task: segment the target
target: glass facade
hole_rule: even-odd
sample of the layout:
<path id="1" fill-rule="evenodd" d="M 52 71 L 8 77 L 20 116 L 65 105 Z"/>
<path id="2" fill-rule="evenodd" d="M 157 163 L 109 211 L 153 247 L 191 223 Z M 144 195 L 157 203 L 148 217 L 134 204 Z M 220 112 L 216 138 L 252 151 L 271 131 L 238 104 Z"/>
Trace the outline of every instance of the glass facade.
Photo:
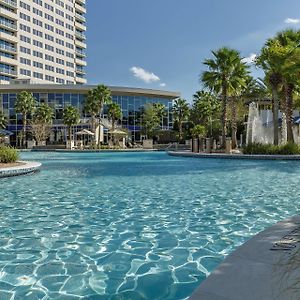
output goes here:
<path id="1" fill-rule="evenodd" d="M 120 105 L 122 112 L 122 118 L 119 123 L 123 127 L 128 129 L 131 133 L 133 141 L 138 141 L 142 139 L 141 132 L 142 116 L 145 105 L 149 103 L 162 103 L 166 108 L 166 112 L 165 116 L 162 120 L 162 129 L 166 130 L 172 128 L 172 116 L 171 111 L 173 98 L 163 98 L 137 95 L 137 96 L 129 95 L 112 95 L 112 101 Z M 86 94 L 77 92 L 69 93 L 65 92 L 57 93 L 45 92 L 47 93 L 32 93 L 38 104 L 45 103 L 53 107 L 55 116 L 53 123 L 53 135 L 51 138 L 50 142 L 57 143 L 65 141 L 66 137 L 66 129 L 62 121 L 62 114 L 64 107 L 71 105 L 77 107 L 81 114 L 81 124 L 73 130 L 79 130 L 83 128 L 89 128 L 89 115 L 84 114 L 83 110 Z M 22 129 L 22 118 L 21 114 L 16 114 L 14 107 L 17 95 L 16 93 L 0 93 L 0 109 L 8 116 L 9 122 L 7 129 L 15 133 L 12 137 L 12 143 L 14 143 L 15 138 Z M 105 106 L 103 112 L 103 117 L 107 117 L 107 109 Z"/>

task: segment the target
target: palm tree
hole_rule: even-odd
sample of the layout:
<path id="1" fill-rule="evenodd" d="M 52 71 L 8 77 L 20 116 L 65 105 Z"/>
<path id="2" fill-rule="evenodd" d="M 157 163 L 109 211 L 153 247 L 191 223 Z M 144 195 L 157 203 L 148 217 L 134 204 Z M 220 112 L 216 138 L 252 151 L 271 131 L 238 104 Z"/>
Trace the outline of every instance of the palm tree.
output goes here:
<path id="1" fill-rule="evenodd" d="M 166 114 L 166 108 L 164 104 L 160 103 L 154 103 L 153 106 L 156 113 L 160 120 L 160 125 L 163 126 L 163 118 Z"/>
<path id="2" fill-rule="evenodd" d="M 208 71 L 203 72 L 201 76 L 201 81 L 203 82 L 204 86 L 217 94 L 220 94 L 222 98 L 222 145 L 225 149 L 226 136 L 227 132 L 227 112 L 228 96 L 235 93 L 238 88 L 245 85 L 245 80 L 244 75 L 248 73 L 246 72 L 247 68 L 246 64 L 242 62 L 242 60 L 238 51 L 225 47 L 223 47 L 216 51 L 212 51 L 213 59 L 205 59 L 204 64 L 208 67 Z"/>
<path id="3" fill-rule="evenodd" d="M 25 146 L 26 139 L 27 119 L 28 114 L 31 114 L 34 110 L 36 105 L 36 101 L 32 94 L 28 92 L 24 91 L 23 91 L 17 95 L 15 106 L 16 113 L 20 113 L 22 114 L 23 122 L 23 130 L 22 141 L 22 145 Z"/>
<path id="4" fill-rule="evenodd" d="M 283 80 L 283 88 L 285 100 L 285 110 L 287 122 L 287 138 L 289 142 L 293 142 L 293 134 L 292 130 L 293 122 L 293 96 L 295 88 L 299 83 L 299 57 L 300 53 L 299 49 L 300 37 L 300 31 L 289 29 L 278 33 L 275 38 L 277 39 L 280 44 L 284 48 L 286 52 L 285 57 L 285 61 L 282 72 Z"/>
<path id="5" fill-rule="evenodd" d="M 236 78 L 239 78 L 239 80 L 236 80 L 235 85 L 233 85 L 234 90 L 233 90 L 231 98 L 231 123 L 232 147 L 234 150 L 237 146 L 237 107 L 241 99 L 241 96 L 244 90 L 247 86 L 247 82 L 250 80 L 248 74 L 248 69 L 247 65 L 240 60 L 241 61 L 236 63 L 235 70 L 236 74 L 235 75 Z"/>
<path id="6" fill-rule="evenodd" d="M 274 138 L 274 144 L 278 146 L 279 140 L 278 112 L 279 110 L 279 90 L 280 86 L 283 82 L 283 78 L 284 66 L 286 59 L 286 54 L 287 54 L 285 50 L 276 38 L 274 39 L 269 39 L 263 47 L 259 56 L 257 59 L 257 65 L 261 67 L 265 73 L 267 83 L 268 83 L 272 90 L 273 112 Z"/>
<path id="7" fill-rule="evenodd" d="M 36 121 L 42 122 L 46 124 L 51 124 L 54 116 L 53 108 L 46 104 L 41 104 L 41 105 L 37 107 L 35 111 L 33 116 L 33 120 L 38 120 Z"/>
<path id="8" fill-rule="evenodd" d="M 91 115 L 91 131 L 95 133 L 96 117 L 99 111 L 98 99 L 95 97 L 94 96 L 94 92 L 93 90 L 89 90 L 84 104 L 84 111 L 89 114 Z"/>
<path id="9" fill-rule="evenodd" d="M 112 139 L 114 143 L 114 137 L 115 125 L 118 120 L 120 120 L 122 115 L 121 108 L 117 103 L 110 103 L 108 106 L 108 112 L 107 112 L 109 120 L 111 121 L 112 125 Z"/>
<path id="10" fill-rule="evenodd" d="M 173 110 L 172 108 L 174 120 L 178 122 L 179 132 L 179 141 L 181 141 L 183 136 L 183 130 L 182 126 L 184 121 L 186 120 L 189 115 L 189 107 L 187 102 L 185 99 L 179 98 L 174 101 Z"/>
<path id="11" fill-rule="evenodd" d="M 98 137 L 99 135 L 98 142 L 98 146 L 100 143 L 100 134 L 101 116 L 103 109 L 104 105 L 107 104 L 111 103 L 112 99 L 111 93 L 110 89 L 106 86 L 101 84 L 102 85 L 99 85 L 95 88 L 90 91 L 86 100 L 86 104 L 85 107 L 86 111 L 90 113 L 92 115 L 92 119 L 93 121 L 98 113 L 99 117 L 99 132 Z"/>
<path id="12" fill-rule="evenodd" d="M 6 115 L 0 110 L 0 129 L 5 129 L 8 123 Z"/>
<path id="13" fill-rule="evenodd" d="M 69 135 L 70 141 L 70 145 L 69 143 L 70 148 L 72 148 L 71 143 L 72 145 L 72 127 L 78 124 L 80 120 L 80 116 L 79 112 L 77 108 L 73 106 L 68 106 L 64 108 L 63 113 L 63 120 L 64 124 L 68 126 Z"/>
<path id="14" fill-rule="evenodd" d="M 38 144 L 38 145 L 42 142 L 46 141 L 46 140 L 49 136 L 51 132 L 51 130 L 50 125 L 51 125 L 54 114 L 52 107 L 46 104 L 41 104 L 41 105 L 37 107 L 33 115 L 31 123 L 31 129 L 32 133 L 36 140 Z"/>

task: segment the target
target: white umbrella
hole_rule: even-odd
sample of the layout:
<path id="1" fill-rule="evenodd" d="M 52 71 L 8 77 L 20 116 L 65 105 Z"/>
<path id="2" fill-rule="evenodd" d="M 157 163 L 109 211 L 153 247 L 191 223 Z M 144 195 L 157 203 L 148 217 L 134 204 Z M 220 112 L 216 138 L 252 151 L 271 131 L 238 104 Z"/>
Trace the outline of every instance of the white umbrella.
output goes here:
<path id="1" fill-rule="evenodd" d="M 86 129 L 84 129 L 78 132 L 76 132 L 76 135 L 88 135 L 92 136 L 96 135 L 92 132 Z"/>

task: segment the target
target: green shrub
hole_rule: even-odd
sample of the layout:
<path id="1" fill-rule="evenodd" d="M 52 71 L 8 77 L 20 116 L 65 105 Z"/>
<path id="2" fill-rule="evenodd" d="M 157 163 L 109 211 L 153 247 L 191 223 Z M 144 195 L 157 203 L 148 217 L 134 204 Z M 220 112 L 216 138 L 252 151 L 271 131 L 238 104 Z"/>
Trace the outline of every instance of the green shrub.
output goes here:
<path id="1" fill-rule="evenodd" d="M 15 149 L 11 147 L 4 146 L 0 146 L 0 163 L 13 163 L 19 160 L 19 152 Z"/>
<path id="2" fill-rule="evenodd" d="M 300 154 L 300 147 L 297 145 L 293 143 L 288 143 L 284 145 L 280 145 L 276 146 L 271 144 L 251 143 L 253 144 L 249 144 L 243 148 L 243 153 L 246 154 L 252 154 L 273 155 L 293 155 Z"/>

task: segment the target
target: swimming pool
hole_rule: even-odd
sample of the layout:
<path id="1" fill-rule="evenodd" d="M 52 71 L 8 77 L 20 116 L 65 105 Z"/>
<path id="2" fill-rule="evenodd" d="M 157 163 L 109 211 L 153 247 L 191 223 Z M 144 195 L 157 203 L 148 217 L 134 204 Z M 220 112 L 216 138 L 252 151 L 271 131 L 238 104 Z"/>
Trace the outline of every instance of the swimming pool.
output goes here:
<path id="1" fill-rule="evenodd" d="M 0 299 L 57 299 L 160 299 L 169 300 L 187 298 L 220 262 L 239 245 L 266 227 L 280 220 L 298 213 L 298 196 L 300 177 L 300 163 L 293 161 L 245 161 L 170 157 L 164 153 L 22 153 L 22 159 L 39 161 L 43 163 L 42 171 L 34 175 L 0 179 Z"/>

